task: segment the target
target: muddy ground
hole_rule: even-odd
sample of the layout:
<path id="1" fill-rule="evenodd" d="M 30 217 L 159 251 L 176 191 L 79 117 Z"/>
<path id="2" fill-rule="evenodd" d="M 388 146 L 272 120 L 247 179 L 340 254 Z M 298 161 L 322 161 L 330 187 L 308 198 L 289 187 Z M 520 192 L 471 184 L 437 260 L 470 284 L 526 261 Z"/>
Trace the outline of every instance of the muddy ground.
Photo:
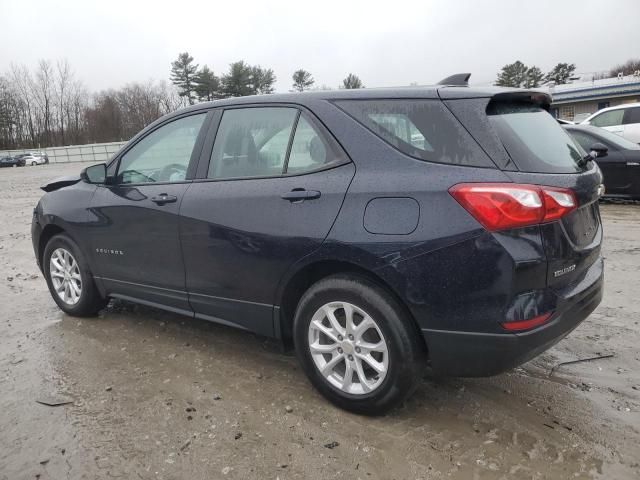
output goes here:
<path id="1" fill-rule="evenodd" d="M 82 164 L 0 169 L 0 478 L 247 479 L 357 479 L 640 478 L 640 205 L 602 205 L 605 227 L 606 291 L 603 303 L 577 330 L 544 355 L 514 371 L 490 379 L 425 379 L 415 396 L 402 408 L 383 418 L 362 418 L 333 408 L 311 388 L 291 354 L 281 354 L 276 345 L 251 334 L 122 302 L 113 302 L 98 318 L 82 319 L 66 316 L 56 307 L 34 262 L 29 233 L 32 209 L 42 192 L 38 188 L 46 179 L 79 171 Z M 614 354 L 614 358 L 564 366 L 548 376 L 554 364 L 601 354 Z M 46 399 L 72 402 L 52 408 L 36 402 Z"/>

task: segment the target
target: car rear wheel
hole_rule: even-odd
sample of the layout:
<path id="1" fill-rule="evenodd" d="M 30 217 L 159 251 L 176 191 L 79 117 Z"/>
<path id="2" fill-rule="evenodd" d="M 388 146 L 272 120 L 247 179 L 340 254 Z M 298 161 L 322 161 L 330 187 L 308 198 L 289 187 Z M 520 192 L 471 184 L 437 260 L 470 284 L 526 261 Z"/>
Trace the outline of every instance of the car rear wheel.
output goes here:
<path id="1" fill-rule="evenodd" d="M 67 234 L 60 234 L 53 237 L 46 245 L 43 257 L 43 269 L 51 295 L 56 303 L 65 313 L 75 316 L 93 316 L 106 305 L 106 300 L 100 294 L 95 285 L 93 277 L 89 269 L 85 258 L 75 242 Z"/>
<path id="2" fill-rule="evenodd" d="M 426 363 L 424 344 L 410 318 L 393 297 L 375 283 L 364 277 L 339 275 L 326 278 L 313 285 L 300 300 L 294 320 L 294 334 L 297 355 L 307 376 L 319 392 L 339 407 L 358 413 L 373 415 L 382 414 L 403 402 L 417 387 Z"/>

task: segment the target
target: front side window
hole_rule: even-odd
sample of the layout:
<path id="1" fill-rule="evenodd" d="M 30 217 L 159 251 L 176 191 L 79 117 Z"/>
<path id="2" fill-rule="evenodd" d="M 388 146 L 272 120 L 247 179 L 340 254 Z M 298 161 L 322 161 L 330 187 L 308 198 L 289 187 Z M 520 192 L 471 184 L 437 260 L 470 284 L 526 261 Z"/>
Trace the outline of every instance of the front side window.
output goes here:
<path id="1" fill-rule="evenodd" d="M 255 107 L 226 110 L 223 115 L 216 135 L 207 178 L 234 178 L 272 176 L 282 175 L 290 138 L 298 113 L 298 109 L 283 107 Z"/>
<path id="2" fill-rule="evenodd" d="M 592 125 L 600 127 L 607 127 L 612 126 L 621 125 L 623 119 L 624 111 L 622 108 L 617 110 L 613 110 L 601 113 L 592 119 L 589 123 Z"/>
<path id="3" fill-rule="evenodd" d="M 185 179 L 193 148 L 207 113 L 199 114 L 181 118 L 164 125 L 143 138 L 124 154 L 120 161 L 117 178 L 119 183 L 128 184 L 183 181 Z"/>
<path id="4" fill-rule="evenodd" d="M 350 100 L 335 102 L 338 106 L 377 135 L 404 153 L 418 159 L 435 162 L 459 165 L 478 165 L 478 147 L 468 133 L 439 100 Z"/>

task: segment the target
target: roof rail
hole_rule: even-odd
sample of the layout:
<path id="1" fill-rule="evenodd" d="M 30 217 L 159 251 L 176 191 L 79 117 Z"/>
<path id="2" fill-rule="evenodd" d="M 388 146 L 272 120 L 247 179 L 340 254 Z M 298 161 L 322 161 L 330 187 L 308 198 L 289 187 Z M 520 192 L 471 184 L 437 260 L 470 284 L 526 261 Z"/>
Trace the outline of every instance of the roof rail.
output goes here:
<path id="1" fill-rule="evenodd" d="M 437 83 L 437 85 L 465 86 L 469 85 L 468 83 L 471 73 L 460 73 L 449 76 Z"/>

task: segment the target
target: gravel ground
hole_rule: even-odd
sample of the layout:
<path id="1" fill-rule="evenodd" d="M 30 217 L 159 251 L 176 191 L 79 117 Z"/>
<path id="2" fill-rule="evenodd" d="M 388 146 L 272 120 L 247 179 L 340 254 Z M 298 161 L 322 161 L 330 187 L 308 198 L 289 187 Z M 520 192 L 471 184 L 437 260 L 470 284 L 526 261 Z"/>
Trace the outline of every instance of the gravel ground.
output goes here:
<path id="1" fill-rule="evenodd" d="M 603 303 L 578 329 L 548 352 L 514 371 L 488 379 L 426 379 L 407 405 L 382 418 L 361 417 L 335 409 L 312 389 L 291 354 L 282 354 L 272 342 L 236 330 L 122 302 L 114 302 L 95 319 L 79 319 L 64 315 L 54 304 L 34 260 L 29 235 L 31 212 L 42 192 L 37 188 L 48 179 L 77 172 L 84 165 L 72 164 L 0 170 L 0 427 L 0 479 L 40 478 L 241 479 L 365 479 L 640 478 L 640 205 L 602 205 L 605 228 L 606 290 Z M 562 366 L 550 376 L 551 367 L 563 362 L 600 354 L 614 354 L 613 358 Z M 64 405 L 48 406 L 37 402 L 68 401 Z"/>

